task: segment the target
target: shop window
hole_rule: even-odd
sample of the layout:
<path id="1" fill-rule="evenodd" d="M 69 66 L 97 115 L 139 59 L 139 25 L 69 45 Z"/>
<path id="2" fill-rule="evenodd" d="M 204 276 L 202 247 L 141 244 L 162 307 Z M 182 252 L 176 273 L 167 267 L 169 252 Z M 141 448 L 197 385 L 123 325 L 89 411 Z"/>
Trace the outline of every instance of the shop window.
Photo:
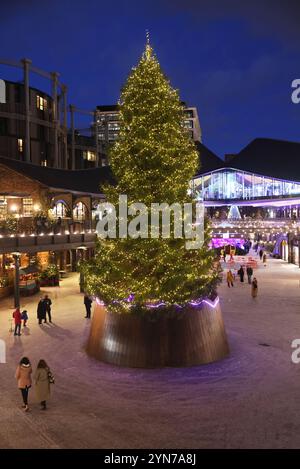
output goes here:
<path id="1" fill-rule="evenodd" d="M 67 216 L 67 207 L 65 203 L 63 202 L 57 202 L 53 208 L 52 211 L 53 216 L 56 218 L 66 218 Z"/>
<path id="2" fill-rule="evenodd" d="M 41 166 L 46 167 L 47 165 L 47 160 L 42 160 L 41 162 Z"/>
<path id="3" fill-rule="evenodd" d="M 0 219 L 2 219 L 6 218 L 7 214 L 7 201 L 5 197 L 0 195 Z"/>
<path id="4" fill-rule="evenodd" d="M 23 216 L 25 217 L 29 217 L 33 215 L 33 202 L 32 198 L 23 198 Z"/>
<path id="5" fill-rule="evenodd" d="M 73 216 L 74 220 L 81 221 L 86 220 L 87 210 L 86 205 L 81 202 L 78 202 L 75 206 L 73 210 Z"/>
<path id="6" fill-rule="evenodd" d="M 47 100 L 44 98 L 38 95 L 37 96 L 37 108 L 40 110 L 45 111 L 47 108 Z"/>

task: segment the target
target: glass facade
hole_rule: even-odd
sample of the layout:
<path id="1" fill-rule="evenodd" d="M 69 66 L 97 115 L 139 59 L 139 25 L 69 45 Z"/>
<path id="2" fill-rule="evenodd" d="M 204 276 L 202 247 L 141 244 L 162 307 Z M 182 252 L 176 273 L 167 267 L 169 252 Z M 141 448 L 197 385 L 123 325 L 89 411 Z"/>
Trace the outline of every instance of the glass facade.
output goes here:
<path id="1" fill-rule="evenodd" d="M 262 198 L 272 198 L 293 196 L 300 195 L 300 183 L 276 179 L 258 175 L 253 173 L 226 168 L 226 169 L 217 170 L 200 176 L 193 180 L 193 190 L 197 198 L 205 200 L 250 200 Z"/>

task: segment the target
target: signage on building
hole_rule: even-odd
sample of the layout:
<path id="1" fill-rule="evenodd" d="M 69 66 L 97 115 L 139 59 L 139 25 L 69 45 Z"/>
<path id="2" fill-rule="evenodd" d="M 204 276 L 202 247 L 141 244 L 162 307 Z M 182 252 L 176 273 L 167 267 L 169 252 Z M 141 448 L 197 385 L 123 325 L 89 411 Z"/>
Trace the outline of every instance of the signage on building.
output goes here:
<path id="1" fill-rule="evenodd" d="M 6 103 L 6 88 L 5 81 L 1 79 L 0 80 L 0 103 Z"/>

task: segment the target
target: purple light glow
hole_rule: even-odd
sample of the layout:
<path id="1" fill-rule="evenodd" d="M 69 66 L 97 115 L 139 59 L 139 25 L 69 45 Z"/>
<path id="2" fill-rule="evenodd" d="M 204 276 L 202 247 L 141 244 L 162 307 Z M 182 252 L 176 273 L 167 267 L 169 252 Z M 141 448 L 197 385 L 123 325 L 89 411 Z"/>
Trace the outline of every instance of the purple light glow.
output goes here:
<path id="1" fill-rule="evenodd" d="M 183 305 L 176 304 L 172 305 L 179 309 L 183 309 L 186 306 L 198 307 L 199 306 L 203 303 L 204 303 L 213 308 L 215 308 L 219 302 L 219 297 L 218 297 L 213 301 L 211 301 L 207 299 L 204 299 L 192 300 L 184 305 Z M 156 309 L 165 306 L 167 306 L 167 303 L 163 302 L 158 302 L 160 303 L 148 303 L 144 306 L 149 309 Z M 105 303 L 97 297 L 95 297 L 96 302 L 98 305 L 105 306 Z M 123 303 L 120 301 L 114 300 L 113 302 L 114 304 L 119 303 Z M 124 301 L 128 302 L 128 298 Z"/>

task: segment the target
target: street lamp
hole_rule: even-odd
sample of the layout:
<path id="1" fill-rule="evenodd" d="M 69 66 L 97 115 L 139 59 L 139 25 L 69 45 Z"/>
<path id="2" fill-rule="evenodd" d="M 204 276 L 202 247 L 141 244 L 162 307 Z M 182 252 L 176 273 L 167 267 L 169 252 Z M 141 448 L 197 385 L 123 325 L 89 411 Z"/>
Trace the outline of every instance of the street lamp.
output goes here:
<path id="1" fill-rule="evenodd" d="M 84 259 L 84 253 L 88 248 L 84 245 L 82 245 L 77 248 L 77 249 L 79 252 L 79 260 L 78 264 L 80 265 Z M 80 292 L 83 293 L 84 291 L 84 279 L 82 271 L 80 269 L 80 278 L 79 282 L 80 288 Z"/>
<path id="2" fill-rule="evenodd" d="M 15 264 L 15 268 L 14 287 L 14 304 L 15 308 L 19 308 L 20 306 L 20 287 L 19 283 L 20 275 L 19 269 L 20 271 L 20 261 L 21 253 L 19 252 L 13 252 L 12 255 L 14 259 Z"/>

